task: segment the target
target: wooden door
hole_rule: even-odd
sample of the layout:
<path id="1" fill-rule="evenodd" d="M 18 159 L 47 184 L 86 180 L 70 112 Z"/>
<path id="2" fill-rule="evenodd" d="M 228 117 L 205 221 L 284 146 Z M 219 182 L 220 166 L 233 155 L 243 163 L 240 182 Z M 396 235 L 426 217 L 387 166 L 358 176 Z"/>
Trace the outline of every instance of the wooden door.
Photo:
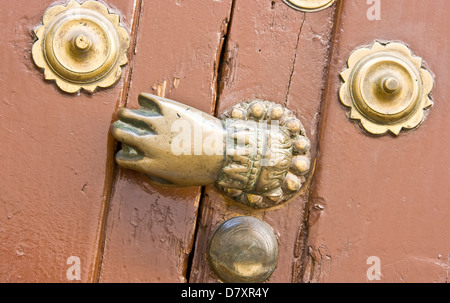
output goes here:
<path id="1" fill-rule="evenodd" d="M 33 28 L 41 23 L 43 13 L 54 1 L 32 1 L 6 1 L 0 13 L 1 36 L 0 169 L 0 282 L 218 282 L 208 265 L 206 250 L 211 233 L 222 221 L 240 214 L 258 217 L 273 227 L 279 242 L 278 264 L 268 282 L 446 282 L 450 255 L 448 222 L 450 195 L 447 184 L 450 177 L 449 141 L 444 134 L 450 107 L 444 100 L 449 91 L 444 82 L 449 78 L 449 22 L 446 13 L 450 8 L 449 1 L 398 0 L 394 1 L 337 1 L 327 9 L 312 13 L 296 11 L 279 0 L 227 0 L 219 1 L 115 0 L 101 1 L 121 15 L 121 23 L 130 33 L 129 63 L 123 68 L 121 80 L 115 86 L 92 93 L 66 94 L 51 82 L 44 81 L 42 72 L 32 61 Z M 137 108 L 137 95 L 142 92 L 149 92 L 187 104 L 212 115 L 219 115 L 235 103 L 258 98 L 272 101 L 290 108 L 302 122 L 311 141 L 314 167 L 302 192 L 288 203 L 269 209 L 257 210 L 236 204 L 213 186 L 171 189 L 151 184 L 144 175 L 118 167 L 113 159 L 117 146 L 109 131 L 119 107 Z M 399 41 L 408 45 L 434 75 L 433 106 L 422 126 L 412 131 L 379 137 L 369 135 L 347 117 L 347 111 L 339 102 L 340 73 L 346 68 L 346 60 L 355 48 L 372 44 L 374 40 Z M 372 279 L 371 267 L 378 262 L 382 275 Z"/>

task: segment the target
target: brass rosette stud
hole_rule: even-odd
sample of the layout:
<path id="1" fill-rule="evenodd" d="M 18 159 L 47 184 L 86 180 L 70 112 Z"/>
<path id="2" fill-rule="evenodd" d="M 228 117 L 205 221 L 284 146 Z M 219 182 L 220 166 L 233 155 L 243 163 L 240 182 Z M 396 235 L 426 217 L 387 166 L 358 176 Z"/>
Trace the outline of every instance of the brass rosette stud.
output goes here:
<path id="1" fill-rule="evenodd" d="M 433 78 L 430 72 L 422 66 L 422 58 L 413 55 L 408 47 L 403 44 L 394 42 L 386 43 L 374 42 L 371 47 L 358 49 L 352 53 L 347 62 L 348 68 L 340 74 L 343 81 L 339 94 L 341 103 L 350 109 L 349 117 L 354 120 L 358 120 L 363 128 L 371 134 L 382 135 L 388 132 L 398 135 L 402 129 L 413 129 L 417 127 L 425 120 L 425 110 L 433 105 L 430 95 L 433 87 Z"/>
<path id="2" fill-rule="evenodd" d="M 127 53 L 129 46 L 129 36 L 126 30 L 120 24 L 120 16 L 109 11 L 108 7 L 97 1 L 87 1 L 81 4 L 72 0 L 65 5 L 58 5 L 50 7 L 44 14 L 42 24 L 34 30 L 37 38 L 32 48 L 32 54 L 35 64 L 43 69 L 45 80 L 54 80 L 63 91 L 70 93 L 74 93 L 82 89 L 93 93 L 97 87 L 108 87 L 114 84 L 121 77 L 121 67 L 127 63 Z"/>

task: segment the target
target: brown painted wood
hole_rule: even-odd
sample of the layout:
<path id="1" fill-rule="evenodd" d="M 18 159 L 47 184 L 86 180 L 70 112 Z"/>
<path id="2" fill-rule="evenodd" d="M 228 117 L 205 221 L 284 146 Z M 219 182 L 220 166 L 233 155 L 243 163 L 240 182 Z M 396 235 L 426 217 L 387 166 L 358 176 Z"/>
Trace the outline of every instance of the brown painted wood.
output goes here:
<path id="1" fill-rule="evenodd" d="M 447 282 L 450 250 L 449 237 L 450 194 L 447 183 L 450 178 L 450 140 L 445 135 L 450 108 L 446 98 L 449 94 L 450 39 L 448 15 L 450 2 L 443 0 L 430 1 L 412 0 L 381 1 L 381 21 L 369 21 L 366 16 L 370 5 L 363 1 L 343 1 L 321 12 L 305 14 L 289 8 L 279 0 L 174 1 L 160 0 L 107 0 L 108 5 L 122 13 L 121 21 L 133 34 L 129 65 L 124 68 L 123 77 L 114 87 L 89 94 L 70 95 L 62 92 L 52 83 L 46 82 L 31 58 L 32 28 L 40 23 L 45 10 L 53 1 L 5 1 L 0 12 L 0 97 L 0 257 L 0 282 L 67 282 L 68 258 L 74 256 L 81 258 L 81 282 L 187 282 L 218 282 L 208 265 L 206 250 L 211 233 L 222 222 L 239 214 L 260 217 L 274 228 L 280 244 L 279 264 L 268 282 L 367 282 L 367 257 L 376 256 L 381 260 L 382 282 Z M 137 95 L 142 92 L 150 92 L 182 102 L 212 114 L 220 114 L 236 103 L 256 98 L 267 99 L 287 106 L 301 119 L 312 142 L 312 154 L 317 163 L 315 172 L 302 192 L 289 203 L 267 210 L 256 210 L 236 204 L 213 186 L 207 186 L 200 205 L 201 188 L 170 189 L 153 185 L 142 174 L 117 168 L 114 163 L 116 144 L 108 132 L 118 107 L 137 108 Z M 347 111 L 338 102 L 339 74 L 345 67 L 347 58 L 356 47 L 370 44 L 374 39 L 402 41 L 425 60 L 425 65 L 435 74 L 434 105 L 423 125 L 396 138 L 392 136 L 375 137 L 368 135 L 346 117 Z M 189 257 L 193 252 L 192 267 L 188 268 Z M 227 41 L 223 58 L 221 53 L 226 36 Z"/>
<path id="2" fill-rule="evenodd" d="M 113 162 L 113 141 L 109 134 L 109 126 L 122 94 L 123 80 L 110 89 L 101 90 L 94 94 L 69 95 L 62 92 L 52 83 L 44 81 L 43 74 L 34 64 L 31 57 L 31 48 L 34 38 L 33 27 L 41 23 L 44 12 L 54 1 L 29 1 L 4 1 L 0 13 L 0 25 L 2 32 L 0 39 L 0 139 L 0 185 L 0 282 L 68 282 L 66 273 L 71 264 L 67 265 L 67 259 L 72 256 L 80 257 L 81 281 L 86 282 L 95 280 L 101 234 L 105 208 L 111 186 Z M 126 0 L 109 0 L 108 4 L 121 12 L 123 25 L 130 29 L 132 23 L 134 2 Z M 128 67 L 123 71 L 126 78 Z"/>
<path id="3" fill-rule="evenodd" d="M 334 16 L 334 7 L 315 14 L 307 14 L 293 10 L 280 1 L 256 1 L 236 0 L 221 76 L 220 91 L 217 110 L 219 114 L 238 102 L 259 98 L 287 105 L 302 121 L 312 142 L 312 146 L 316 145 L 318 117 L 327 63 L 328 50 Z M 213 230 L 225 220 L 238 215 L 251 215 L 262 219 L 273 227 L 279 241 L 279 254 L 278 265 L 268 282 L 289 282 L 298 280 L 301 270 L 302 246 L 295 244 L 303 238 L 303 215 L 305 202 L 308 196 L 308 184 L 301 194 L 286 204 L 267 210 L 255 210 L 235 203 L 213 186 L 206 187 L 204 198 L 201 203 L 201 214 L 191 273 L 191 282 L 216 282 L 217 278 L 210 270 L 206 255 L 209 238 Z"/>
<path id="4" fill-rule="evenodd" d="M 343 1 L 338 35 L 332 56 L 323 127 L 321 132 L 320 153 L 311 203 L 324 206 L 324 211 L 312 211 L 309 222 L 308 249 L 310 253 L 305 281 L 322 282 L 367 282 L 366 272 L 372 264 L 366 264 L 368 257 L 377 255 L 381 262 L 381 282 L 447 282 L 449 264 L 450 238 L 450 193 L 448 183 L 450 179 L 450 139 L 446 134 L 446 127 L 449 127 L 450 104 L 448 100 L 450 89 L 447 83 L 450 79 L 450 21 L 448 17 L 450 2 L 445 0 L 435 1 L 400 0 L 396 1 L 382 1 L 381 21 L 369 21 L 366 17 L 366 12 L 369 7 L 364 1 Z M 392 136 L 372 137 L 362 132 L 357 125 L 346 118 L 346 111 L 336 98 L 340 83 L 338 75 L 346 66 L 346 59 L 354 48 L 369 44 L 376 39 L 401 41 L 410 46 L 414 53 L 424 58 L 426 66 L 435 74 L 435 86 L 432 94 L 435 104 L 424 123 L 416 130 L 401 134 L 396 138 Z"/>
<path id="5" fill-rule="evenodd" d="M 128 97 L 127 107 L 138 108 L 137 99 L 139 93 L 148 92 L 164 96 L 195 107 L 208 113 L 214 113 L 216 98 L 216 85 L 218 62 L 231 8 L 231 1 L 190 1 L 144 0 L 142 3 L 133 70 Z M 118 169 L 108 217 L 100 282 L 185 282 L 188 259 L 193 243 L 201 188 L 166 188 L 150 184 L 147 176 L 127 170 Z"/>

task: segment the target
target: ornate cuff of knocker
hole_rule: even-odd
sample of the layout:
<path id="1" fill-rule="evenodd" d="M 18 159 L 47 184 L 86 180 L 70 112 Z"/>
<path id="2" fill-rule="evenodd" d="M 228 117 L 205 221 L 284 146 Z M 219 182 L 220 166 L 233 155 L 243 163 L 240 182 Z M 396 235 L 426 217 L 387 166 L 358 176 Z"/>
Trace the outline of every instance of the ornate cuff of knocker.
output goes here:
<path id="1" fill-rule="evenodd" d="M 139 96 L 140 109 L 120 109 L 118 115 L 119 120 L 112 124 L 112 135 L 122 143 L 122 149 L 116 154 L 116 160 L 119 165 L 145 173 L 154 182 L 167 186 L 200 186 L 214 183 L 237 202 L 256 208 L 267 208 L 286 201 L 302 188 L 310 168 L 310 142 L 301 123 L 291 111 L 276 103 L 258 100 L 237 104 L 227 111 L 218 119 L 193 108 L 171 100 L 144 93 Z"/>

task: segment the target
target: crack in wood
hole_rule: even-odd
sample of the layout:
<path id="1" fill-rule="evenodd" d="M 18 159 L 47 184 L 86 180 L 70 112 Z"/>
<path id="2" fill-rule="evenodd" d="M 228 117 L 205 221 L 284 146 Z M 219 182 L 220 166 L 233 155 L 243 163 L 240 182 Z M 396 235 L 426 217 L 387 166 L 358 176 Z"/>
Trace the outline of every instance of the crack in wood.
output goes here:
<path id="1" fill-rule="evenodd" d="M 213 88 L 213 100 L 211 113 L 213 112 L 216 117 L 218 113 L 218 101 L 220 97 L 220 85 L 226 62 L 225 60 L 226 56 L 226 52 L 228 47 L 229 35 L 232 23 L 236 0 L 232 0 L 232 1 L 228 18 L 223 20 L 220 32 L 219 45 L 217 51 L 217 57 L 214 63 Z M 193 244 L 187 260 L 186 274 L 185 275 L 187 283 L 190 283 L 192 267 L 195 254 L 195 249 L 198 233 L 200 227 L 201 219 L 202 202 L 205 198 L 205 187 L 202 187 L 197 210 L 197 215 L 194 230 Z"/>
<path id="2" fill-rule="evenodd" d="M 313 208 L 317 198 L 311 196 L 311 191 L 305 206 L 304 219 L 304 230 L 302 230 L 303 235 L 299 235 L 297 239 L 300 243 L 295 246 L 301 247 L 302 255 L 298 258 L 299 262 L 299 266 L 297 269 L 297 277 L 294 270 L 292 280 L 294 282 L 306 283 L 313 282 L 314 277 L 319 276 L 321 263 L 322 259 L 314 259 L 310 252 L 312 248 L 308 246 L 308 242 L 310 221 L 310 213 Z M 321 134 L 323 133 L 324 124 L 322 114 L 324 111 L 328 97 L 328 91 L 327 89 L 330 82 L 330 77 L 332 77 L 329 72 L 337 37 L 339 33 L 339 26 L 341 18 L 342 5 L 343 1 L 337 1 L 333 11 L 334 19 L 333 26 L 329 40 L 329 45 L 326 63 L 323 78 L 323 86 L 319 108 L 318 135 L 316 155 L 318 155 L 320 151 Z M 312 188 L 316 174 L 313 174 L 310 183 L 310 187 Z M 326 259 L 331 263 L 331 257 Z"/>
<path id="3" fill-rule="evenodd" d="M 298 33 L 295 50 L 294 56 L 289 79 L 284 105 L 286 108 L 288 105 L 289 101 L 290 89 L 293 77 L 295 70 L 295 66 L 297 61 L 298 51 L 302 30 L 306 20 L 306 13 L 303 13 L 303 20 L 300 26 Z"/>
<path id="4" fill-rule="evenodd" d="M 235 7 L 236 0 L 232 0 L 229 16 L 223 23 L 222 25 L 220 42 L 217 54 L 218 54 L 215 64 L 214 85 L 215 83 L 214 100 L 214 115 L 217 116 L 218 114 L 218 108 L 217 104 L 220 97 L 221 91 L 221 83 L 226 69 L 227 61 L 226 62 L 228 46 L 229 39 L 229 35 L 231 28 Z"/>
<path id="5" fill-rule="evenodd" d="M 114 192 L 114 186 L 117 176 L 118 170 L 114 160 L 110 161 L 108 159 L 107 163 L 113 162 L 112 167 L 111 176 L 105 180 L 104 193 L 102 197 L 104 197 L 102 214 L 99 235 L 99 242 L 92 275 L 92 281 L 96 283 L 100 283 L 100 278 L 103 261 L 102 263 L 105 248 L 106 236 L 106 228 L 109 211 L 110 202 Z M 117 107 L 126 107 L 129 95 L 131 81 L 134 69 L 133 70 L 134 64 L 133 57 L 136 51 L 137 41 L 137 31 L 139 27 L 143 0 L 136 0 L 135 4 L 133 20 L 131 31 L 130 51 L 129 68 L 128 74 L 124 78 L 124 83 Z M 118 150 L 118 144 L 111 144 L 114 148 L 113 156 Z M 112 139 L 111 135 L 108 140 Z"/>

